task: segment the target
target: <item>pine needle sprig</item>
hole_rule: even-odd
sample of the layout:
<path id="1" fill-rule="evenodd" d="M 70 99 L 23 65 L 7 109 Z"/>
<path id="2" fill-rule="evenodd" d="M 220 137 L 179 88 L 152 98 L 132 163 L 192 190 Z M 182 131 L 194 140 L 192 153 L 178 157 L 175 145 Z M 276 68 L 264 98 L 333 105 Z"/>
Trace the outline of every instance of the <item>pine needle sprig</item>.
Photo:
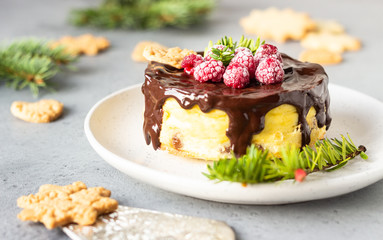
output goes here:
<path id="1" fill-rule="evenodd" d="M 48 80 L 57 74 L 60 70 L 61 66 L 68 65 L 76 61 L 76 58 L 66 53 L 62 47 L 51 49 L 47 42 L 34 39 L 28 39 L 26 40 L 16 41 L 8 46 L 0 48 L 0 80 L 5 81 L 7 86 L 17 90 L 29 87 L 34 96 L 38 96 L 40 89 L 44 88 L 52 91 L 52 89 Z"/>
<path id="2" fill-rule="evenodd" d="M 310 173 L 323 170 L 326 171 L 332 171 L 340 168 L 348 163 L 348 161 L 360 155 L 362 159 L 367 159 L 367 155 L 365 154 L 366 148 L 363 146 L 356 147 L 349 136 L 345 137 L 341 134 L 341 140 L 337 139 L 325 139 L 317 142 L 313 148 L 306 146 L 300 149 L 294 146 L 283 148 L 279 158 L 271 154 L 252 145 L 247 150 L 246 154 L 238 158 L 234 155 L 228 159 L 222 159 L 213 163 L 213 165 L 207 165 L 208 173 L 201 173 L 211 180 L 222 181 L 239 182 L 245 184 L 250 184 L 268 182 L 272 182 L 289 179 L 294 179 L 296 170 L 303 169 L 306 173 Z"/>
<path id="3" fill-rule="evenodd" d="M 46 83 L 45 79 L 48 79 L 54 76 L 58 71 L 58 67 L 54 64 L 50 58 L 43 56 L 33 56 L 30 54 L 24 54 L 18 53 L 12 56 L 8 56 L 0 55 L 1 60 L 0 67 L 0 78 L 5 80 L 7 86 L 17 90 L 22 89 L 28 86 L 32 92 L 35 97 L 39 94 L 39 88 L 44 88 L 48 87 L 48 83 Z"/>
<path id="4" fill-rule="evenodd" d="M 65 52 L 64 50 L 64 46 L 60 46 L 55 48 L 50 48 L 48 43 L 45 41 L 37 39 L 26 39 L 11 43 L 3 52 L 9 55 L 20 53 L 25 54 L 29 54 L 33 56 L 42 56 L 50 58 L 53 62 L 59 65 L 64 64 L 62 65 L 68 64 L 74 62 L 77 58 L 74 56 Z"/>
<path id="5" fill-rule="evenodd" d="M 248 48 L 252 51 L 253 55 L 261 45 L 265 44 L 265 41 L 262 41 L 261 43 L 260 37 L 256 37 L 258 38 L 254 41 L 254 39 L 249 39 L 245 37 L 242 35 L 240 40 L 239 40 L 237 48 L 238 47 L 244 47 Z"/>
<path id="6" fill-rule="evenodd" d="M 181 28 L 185 28 L 194 24 L 201 22 L 208 13 L 214 8 L 215 0 L 197 0 L 193 1 L 185 0 L 105 0 L 98 8 L 78 9 L 71 12 L 70 18 L 70 22 L 77 26 L 90 26 L 100 28 L 113 29 L 117 28 L 130 29 L 152 29 L 161 28 L 169 26 Z"/>
<path id="7" fill-rule="evenodd" d="M 232 49 L 235 49 L 237 44 L 237 42 L 233 42 L 232 37 L 228 37 L 226 36 L 222 38 L 215 43 L 218 45 L 223 45 L 228 47 Z"/>

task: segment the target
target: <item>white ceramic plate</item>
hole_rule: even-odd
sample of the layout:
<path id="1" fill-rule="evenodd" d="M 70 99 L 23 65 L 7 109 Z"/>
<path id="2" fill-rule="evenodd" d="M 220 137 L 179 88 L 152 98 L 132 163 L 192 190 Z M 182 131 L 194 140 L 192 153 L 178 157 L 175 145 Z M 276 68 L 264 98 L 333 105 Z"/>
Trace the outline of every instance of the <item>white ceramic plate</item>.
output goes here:
<path id="1" fill-rule="evenodd" d="M 165 152 L 153 150 L 152 146 L 147 146 L 143 137 L 142 122 L 144 106 L 144 100 L 140 86 L 136 85 L 116 92 L 99 101 L 90 111 L 85 120 L 85 133 L 91 145 L 99 155 L 111 165 L 126 174 L 136 179 L 166 190 L 198 198 L 216 201 L 243 204 L 278 204 L 298 202 L 332 197 L 358 190 L 383 178 L 383 120 L 383 103 L 359 92 L 335 85 L 330 85 L 331 107 L 333 121 L 328 133 L 327 137 L 337 137 L 341 134 L 349 133 L 356 145 L 363 144 L 368 148 L 369 160 L 363 160 L 358 156 L 341 169 L 331 172 L 319 172 L 308 175 L 305 182 L 299 183 L 292 180 L 274 183 L 249 185 L 245 188 L 239 183 L 222 182 L 216 183 L 207 179 L 201 172 L 207 172 L 206 163 L 202 161 L 173 156 Z"/>

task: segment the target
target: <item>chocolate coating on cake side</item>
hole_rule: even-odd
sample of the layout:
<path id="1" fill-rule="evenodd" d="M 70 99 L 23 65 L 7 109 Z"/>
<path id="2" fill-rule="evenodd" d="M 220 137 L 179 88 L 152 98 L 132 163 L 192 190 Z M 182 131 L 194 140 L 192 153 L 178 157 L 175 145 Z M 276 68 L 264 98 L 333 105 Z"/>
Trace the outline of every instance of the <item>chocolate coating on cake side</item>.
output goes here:
<path id="1" fill-rule="evenodd" d="M 235 89 L 228 87 L 223 83 L 201 83 L 195 80 L 181 69 L 177 69 L 171 66 L 151 61 L 145 71 L 145 81 L 142 87 L 142 91 L 145 97 L 145 106 L 143 130 L 147 144 L 152 143 L 154 149 L 160 148 L 159 134 L 160 135 L 163 113 L 162 107 L 166 99 L 170 97 L 176 99 L 180 106 L 185 109 L 191 109 L 196 103 L 200 108 L 205 114 L 215 108 L 226 112 L 229 118 L 229 124 L 226 134 L 230 140 L 231 148 L 235 154 L 240 155 L 246 153 L 247 147 L 251 144 L 252 136 L 260 132 L 264 129 L 265 116 L 268 111 L 283 104 L 290 104 L 296 107 L 302 134 L 302 146 L 310 143 L 310 136 L 311 130 L 306 120 L 306 116 L 312 105 L 316 110 L 316 118 L 319 129 L 325 125 L 327 130 L 331 122 L 329 107 L 328 77 L 321 65 L 310 63 L 304 63 L 282 54 L 285 75 L 283 83 L 268 85 L 261 85 L 254 80 L 248 87 L 241 89 Z"/>

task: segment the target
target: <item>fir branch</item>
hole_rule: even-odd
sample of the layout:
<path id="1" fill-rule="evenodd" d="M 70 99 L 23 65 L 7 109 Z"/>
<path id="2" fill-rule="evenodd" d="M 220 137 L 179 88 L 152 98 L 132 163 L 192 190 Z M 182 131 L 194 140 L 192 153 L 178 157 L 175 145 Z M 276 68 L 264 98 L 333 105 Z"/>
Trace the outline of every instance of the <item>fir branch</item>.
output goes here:
<path id="1" fill-rule="evenodd" d="M 347 138 L 342 135 L 341 140 L 335 139 L 325 139 L 317 142 L 314 148 L 305 145 L 301 150 L 296 147 L 288 147 L 282 149 L 280 159 L 265 151 L 261 150 L 252 145 L 247 150 L 246 154 L 238 158 L 233 155 L 231 159 L 222 159 L 213 163 L 213 165 L 207 165 L 209 173 L 201 173 L 211 180 L 222 181 L 240 182 L 244 184 L 248 184 L 267 182 L 272 182 L 294 178 L 296 170 L 302 169 L 307 173 L 324 170 L 331 171 L 339 168 L 345 165 L 350 160 L 359 155 L 364 159 L 367 159 L 367 155 L 365 154 L 366 148 L 363 146 L 356 147 L 349 136 Z"/>
<path id="2" fill-rule="evenodd" d="M 250 39 L 246 38 L 242 35 L 237 47 L 244 47 L 249 48 L 252 52 L 254 55 L 255 53 L 259 47 L 259 46 L 264 44 L 266 42 L 264 41 L 261 42 L 260 37 L 258 37 L 255 42 L 254 39 Z"/>
<path id="3" fill-rule="evenodd" d="M 185 0 L 106 0 L 98 8 L 80 9 L 72 11 L 70 17 L 70 22 L 77 26 L 91 26 L 99 28 L 103 28 L 112 29 L 117 28 L 130 29 L 150 29 L 161 28 L 169 26 L 183 28 L 193 25 L 202 21 L 207 14 L 214 8 L 215 0 L 197 0 L 193 1 Z"/>
<path id="4" fill-rule="evenodd" d="M 47 81 L 60 71 L 60 66 L 72 63 L 76 60 L 76 58 L 64 52 L 63 48 L 59 48 L 51 49 L 46 42 L 34 39 L 30 39 L 28 40 L 23 40 L 15 42 L 5 47 L 0 47 L 0 80 L 5 81 L 7 86 L 17 90 L 29 87 L 34 96 L 38 96 L 39 90 L 43 88 L 47 89 L 51 89 L 50 85 Z"/>
<path id="5" fill-rule="evenodd" d="M 17 54 L 15 53 L 29 54 L 33 56 L 40 56 L 40 57 L 44 56 L 50 58 L 57 65 L 73 63 L 77 58 L 69 54 L 64 51 L 64 45 L 56 48 L 50 48 L 48 43 L 45 41 L 37 39 L 25 39 L 27 40 L 22 40 L 11 43 L 3 52 L 8 55 Z"/>
<path id="6" fill-rule="evenodd" d="M 218 45 L 222 45 L 226 46 L 231 49 L 235 49 L 236 47 L 237 42 L 233 42 L 232 37 L 229 37 L 229 38 L 226 36 L 224 37 L 219 40 L 218 40 L 216 44 Z"/>

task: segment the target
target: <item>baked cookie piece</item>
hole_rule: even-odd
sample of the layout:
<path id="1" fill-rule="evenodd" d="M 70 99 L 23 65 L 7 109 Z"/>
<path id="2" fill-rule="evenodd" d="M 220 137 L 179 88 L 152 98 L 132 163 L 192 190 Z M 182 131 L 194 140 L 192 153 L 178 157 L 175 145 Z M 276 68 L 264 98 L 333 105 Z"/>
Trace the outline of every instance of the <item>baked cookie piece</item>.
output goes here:
<path id="1" fill-rule="evenodd" d="M 335 52 L 341 53 L 345 51 L 355 51 L 360 49 L 361 45 L 360 41 L 356 38 L 344 33 L 342 34 L 334 34 L 327 32 L 320 32 L 316 33 L 309 33 L 301 42 L 302 47 L 309 49 L 320 49 Z"/>
<path id="2" fill-rule="evenodd" d="M 303 62 L 311 62 L 325 65 L 334 64 L 340 63 L 342 60 L 342 55 L 339 53 L 326 50 L 318 49 L 307 49 L 309 50 L 304 50 L 300 55 L 299 60 Z"/>
<path id="3" fill-rule="evenodd" d="M 170 65 L 176 68 L 181 69 L 181 64 L 184 57 L 193 54 L 197 54 L 195 51 L 187 49 L 180 49 L 179 47 L 169 48 L 157 47 L 151 46 L 147 46 L 144 50 L 143 54 L 145 58 L 149 61 L 154 61 L 165 64 Z"/>
<path id="4" fill-rule="evenodd" d="M 49 99 L 45 99 L 37 102 L 32 103 L 28 102 L 18 101 L 13 102 L 10 109 L 12 114 L 13 115 L 18 118 L 28 122 L 39 123 L 47 123 L 55 120 L 61 116 L 63 111 L 63 104 L 57 100 Z"/>
<path id="5" fill-rule="evenodd" d="M 69 185 L 65 186 L 49 185 L 51 184 L 41 186 L 38 193 L 20 197 L 17 201 L 17 205 L 21 208 L 25 208 L 16 216 L 23 221 L 30 220 L 36 222 L 41 222 L 49 229 L 65 225 L 71 223 L 77 223 L 81 225 L 92 225 L 96 220 L 98 215 L 109 213 L 115 211 L 118 206 L 118 202 L 116 200 L 109 198 L 112 192 L 102 187 L 87 188 L 85 184 L 79 181 Z"/>
<path id="6" fill-rule="evenodd" d="M 58 46 L 63 46 L 67 52 L 71 54 L 76 56 L 82 54 L 92 56 L 96 55 L 100 51 L 105 49 L 109 47 L 110 45 L 109 41 L 106 38 L 102 37 L 94 37 L 93 35 L 89 34 L 85 34 L 77 37 L 67 36 L 63 37 L 57 41 L 51 43 L 50 46 L 53 48 L 60 47 Z"/>
<path id="7" fill-rule="evenodd" d="M 240 24 L 244 29 L 247 34 L 254 34 L 260 36 L 265 39 L 271 39 L 280 42 L 284 42 L 290 39 L 295 40 L 299 40 L 303 38 L 308 31 L 315 29 L 316 23 L 309 17 L 310 16 L 306 13 L 297 12 L 291 9 L 287 9 L 281 10 L 274 8 L 269 8 L 265 10 L 260 10 L 256 9 L 251 11 L 250 15 L 240 20 Z"/>
<path id="8" fill-rule="evenodd" d="M 341 24 L 334 20 L 317 20 L 315 21 L 316 25 L 315 32 L 325 32 L 333 34 L 340 34 L 345 33 L 345 29 L 344 28 Z"/>
<path id="9" fill-rule="evenodd" d="M 148 60 L 143 56 L 143 55 L 145 48 L 150 46 L 155 48 L 168 49 L 168 48 L 156 42 L 150 41 L 142 41 L 138 43 L 137 44 L 134 49 L 131 56 L 133 60 L 139 62 L 144 62 Z"/>

